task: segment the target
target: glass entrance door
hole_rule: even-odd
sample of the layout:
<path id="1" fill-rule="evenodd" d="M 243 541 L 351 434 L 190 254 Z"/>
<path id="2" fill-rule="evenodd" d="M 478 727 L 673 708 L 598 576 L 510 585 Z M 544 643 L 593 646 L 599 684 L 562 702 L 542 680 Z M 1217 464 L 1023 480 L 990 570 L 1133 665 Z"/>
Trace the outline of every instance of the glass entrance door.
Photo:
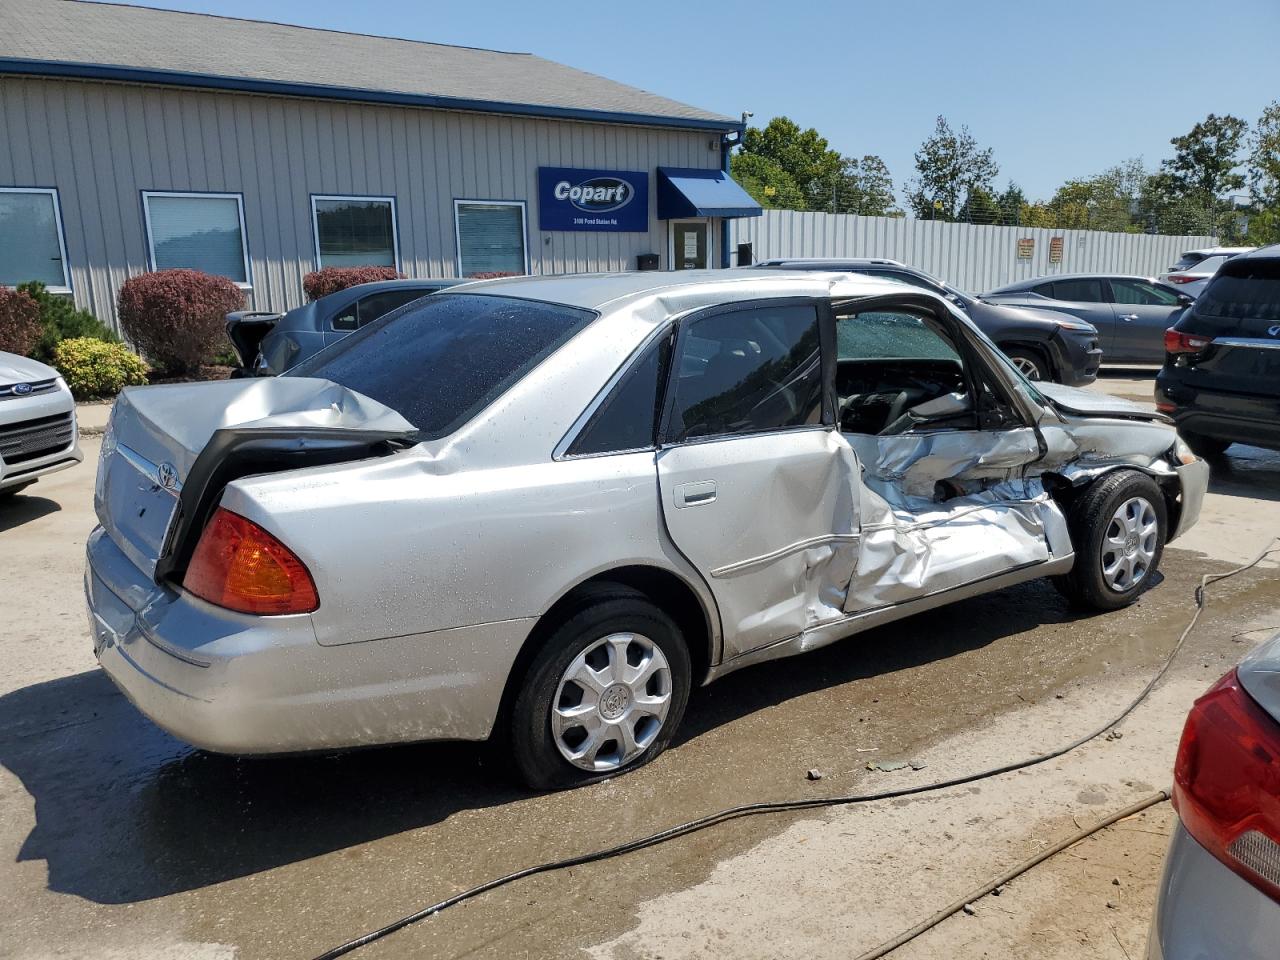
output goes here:
<path id="1" fill-rule="evenodd" d="M 705 269 L 708 265 L 708 253 L 709 223 L 697 221 L 681 222 L 677 221 L 671 223 L 672 249 L 671 263 L 674 269 Z"/>

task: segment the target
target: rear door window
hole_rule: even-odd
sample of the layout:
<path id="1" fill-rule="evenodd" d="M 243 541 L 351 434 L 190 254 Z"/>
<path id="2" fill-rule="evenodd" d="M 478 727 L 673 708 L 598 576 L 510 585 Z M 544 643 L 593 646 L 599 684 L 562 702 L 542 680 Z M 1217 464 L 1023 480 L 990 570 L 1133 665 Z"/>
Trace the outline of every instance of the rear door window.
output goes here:
<path id="1" fill-rule="evenodd" d="M 672 441 L 767 431 L 822 423 L 822 372 L 818 313 L 816 305 L 767 305 L 713 314 L 690 322 L 680 334 L 667 438 Z"/>
<path id="2" fill-rule="evenodd" d="M 399 307 L 428 294 L 430 292 L 417 288 L 410 289 L 395 289 L 372 294 L 361 299 L 358 304 L 358 325 L 363 326 Z"/>
<path id="3" fill-rule="evenodd" d="M 1098 278 L 1076 278 L 1078 279 L 1058 280 L 1053 282 L 1053 298 L 1061 301 L 1096 303 L 1106 302 L 1104 297 L 1102 281 Z"/>
<path id="4" fill-rule="evenodd" d="M 654 447 L 661 399 L 660 386 L 670 353 L 672 337 L 669 333 L 647 347 L 644 354 L 631 365 L 584 427 L 568 451 L 571 456 L 643 450 Z"/>
<path id="5" fill-rule="evenodd" d="M 288 371 L 285 375 L 324 378 L 371 398 L 398 412 L 419 429 L 421 440 L 437 439 L 457 430 L 580 331 L 597 315 L 593 311 L 564 305 L 489 295 L 448 294 L 428 297 L 408 310 L 388 314 L 328 347 Z"/>

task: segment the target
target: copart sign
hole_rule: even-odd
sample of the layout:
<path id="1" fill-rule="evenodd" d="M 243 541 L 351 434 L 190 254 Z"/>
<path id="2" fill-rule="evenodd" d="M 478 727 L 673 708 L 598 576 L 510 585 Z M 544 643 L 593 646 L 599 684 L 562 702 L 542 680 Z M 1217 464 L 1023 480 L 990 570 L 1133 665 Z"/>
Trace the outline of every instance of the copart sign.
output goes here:
<path id="1" fill-rule="evenodd" d="M 538 169 L 539 183 L 539 226 L 541 230 L 559 231 L 647 232 L 648 228 L 648 174 L 644 172 L 544 167 Z"/>

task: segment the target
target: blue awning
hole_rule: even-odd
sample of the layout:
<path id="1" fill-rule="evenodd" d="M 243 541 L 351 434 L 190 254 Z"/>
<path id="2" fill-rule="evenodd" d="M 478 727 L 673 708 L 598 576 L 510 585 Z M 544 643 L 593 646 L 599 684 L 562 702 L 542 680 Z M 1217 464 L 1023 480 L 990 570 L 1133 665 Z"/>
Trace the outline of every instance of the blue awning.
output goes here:
<path id="1" fill-rule="evenodd" d="M 762 215 L 762 207 L 724 171 L 703 169 L 659 167 L 657 171 L 657 218 L 666 220 L 690 217 L 750 217 Z"/>

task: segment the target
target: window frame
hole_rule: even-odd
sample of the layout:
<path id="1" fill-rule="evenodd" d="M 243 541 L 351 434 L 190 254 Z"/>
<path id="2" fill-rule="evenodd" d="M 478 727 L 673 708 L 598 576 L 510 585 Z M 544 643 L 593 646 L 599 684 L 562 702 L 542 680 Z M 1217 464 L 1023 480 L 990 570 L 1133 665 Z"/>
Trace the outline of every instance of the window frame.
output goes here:
<path id="1" fill-rule="evenodd" d="M 310 194 L 310 202 L 315 263 L 317 270 L 324 269 L 319 243 L 317 201 L 342 201 L 351 200 L 385 202 L 390 205 L 391 215 L 391 230 L 393 249 L 393 267 L 397 272 L 401 272 L 401 261 L 398 237 L 398 216 L 395 196 L 320 194 Z"/>
<path id="2" fill-rule="evenodd" d="M 453 198 L 455 252 L 455 264 L 458 279 L 466 279 L 462 261 L 459 208 L 464 205 L 505 206 L 517 207 L 521 210 L 522 244 L 524 264 L 524 275 L 530 275 L 530 257 L 527 201 L 521 200 L 510 200 L 467 198 Z"/>
<path id="3" fill-rule="evenodd" d="M 835 422 L 835 330 L 831 299 L 822 297 L 775 297 L 733 301 L 694 311 L 678 319 L 675 339 L 667 372 L 657 433 L 657 449 L 754 437 L 764 437 L 781 433 L 832 429 L 838 426 Z M 821 420 L 815 424 L 799 424 L 757 430 L 692 437 L 676 440 L 670 439 L 670 430 L 680 378 L 670 373 L 678 369 L 682 352 L 694 323 L 717 315 L 788 306 L 814 307 L 819 333 L 821 391 Z"/>
<path id="4" fill-rule="evenodd" d="M 46 289 L 49 293 L 59 295 L 72 295 L 73 291 L 71 271 L 66 249 L 65 229 L 61 213 L 61 203 L 58 188 L 54 187 L 0 187 L 0 193 L 46 194 L 52 198 L 54 217 L 63 274 L 63 284 L 57 287 L 47 286 Z M 5 285 L 6 289 L 16 289 L 10 286 Z"/>
<path id="5" fill-rule="evenodd" d="M 193 191 L 142 190 L 141 195 L 149 269 L 153 271 L 160 269 L 155 258 L 154 239 L 149 202 L 152 197 L 170 198 L 231 199 L 236 200 L 240 230 L 245 281 L 232 280 L 240 290 L 253 291 L 253 283 L 249 244 L 245 220 L 243 192 Z"/>

